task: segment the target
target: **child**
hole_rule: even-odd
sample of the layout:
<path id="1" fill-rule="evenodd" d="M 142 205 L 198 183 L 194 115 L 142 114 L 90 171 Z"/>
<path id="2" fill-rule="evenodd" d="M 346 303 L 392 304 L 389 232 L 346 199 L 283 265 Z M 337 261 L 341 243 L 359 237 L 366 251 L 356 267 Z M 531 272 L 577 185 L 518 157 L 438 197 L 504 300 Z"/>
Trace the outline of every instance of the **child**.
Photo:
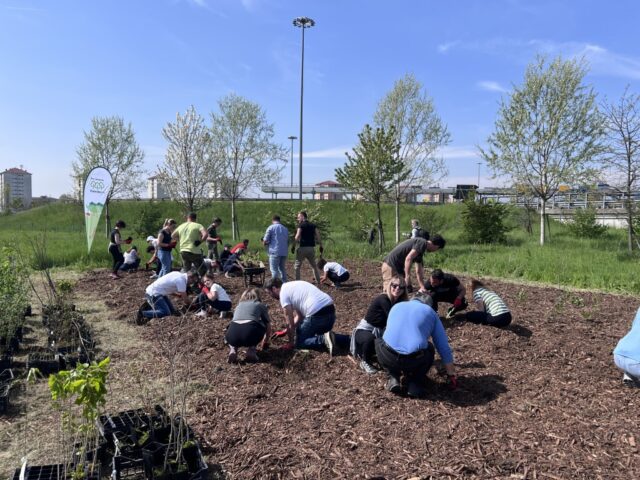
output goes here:
<path id="1" fill-rule="evenodd" d="M 224 266 L 225 263 L 228 259 L 231 254 L 231 245 L 229 244 L 225 244 L 223 250 L 220 255 L 220 261 L 219 259 L 220 264 Z"/>
<path id="2" fill-rule="evenodd" d="M 133 245 L 124 255 L 124 263 L 120 266 L 119 270 L 124 271 L 136 271 L 140 264 L 140 258 L 138 254 L 137 246 Z"/>
<path id="3" fill-rule="evenodd" d="M 336 262 L 327 262 L 324 258 L 320 258 L 317 263 L 318 268 L 323 271 L 323 273 L 320 279 L 320 283 L 326 283 L 328 278 L 333 284 L 335 288 L 340 288 L 342 283 L 348 280 L 350 276 L 349 271 L 340 264 Z"/>
<path id="4" fill-rule="evenodd" d="M 245 362 L 254 363 L 258 361 L 256 350 L 259 343 L 263 350 L 268 347 L 268 340 L 271 334 L 270 320 L 266 305 L 262 303 L 259 291 L 253 287 L 244 291 L 240 299 L 240 301 L 234 313 L 233 319 L 229 326 L 225 335 L 225 340 L 229 347 L 228 363 L 237 363 L 238 359 L 237 352 L 237 348 L 242 347 L 247 347 L 245 358 Z"/>
<path id="5" fill-rule="evenodd" d="M 488 290 L 482 282 L 473 278 L 471 281 L 471 288 L 473 295 L 473 299 L 478 309 L 467 313 L 466 319 L 474 323 L 483 324 L 499 327 L 504 327 L 510 324 L 512 320 L 512 315 L 504 302 L 495 292 Z"/>
<path id="6" fill-rule="evenodd" d="M 214 283 L 214 277 L 212 273 L 208 273 L 204 275 L 203 280 L 204 285 L 201 289 L 201 292 L 196 299 L 195 304 L 201 308 L 196 314 L 198 316 L 207 316 L 209 309 L 214 309 L 222 313 L 230 311 L 232 306 L 230 297 L 221 285 Z"/>
<path id="7" fill-rule="evenodd" d="M 229 278 L 237 276 L 241 276 L 244 268 L 240 260 L 240 256 L 242 253 L 242 251 L 234 254 L 232 254 L 228 257 L 223 266 L 223 270 L 226 278 Z"/>

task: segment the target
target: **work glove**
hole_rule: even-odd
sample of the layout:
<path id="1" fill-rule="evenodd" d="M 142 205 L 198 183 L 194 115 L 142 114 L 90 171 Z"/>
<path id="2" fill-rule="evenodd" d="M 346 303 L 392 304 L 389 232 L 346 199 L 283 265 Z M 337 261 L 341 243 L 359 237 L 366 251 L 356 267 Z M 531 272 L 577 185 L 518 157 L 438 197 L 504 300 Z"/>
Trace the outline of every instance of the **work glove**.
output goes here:
<path id="1" fill-rule="evenodd" d="M 285 329 L 279 330 L 273 333 L 273 337 L 275 338 L 282 337 L 286 336 L 288 332 L 288 328 L 283 328 Z"/>
<path id="2" fill-rule="evenodd" d="M 132 237 L 128 237 L 125 241 L 126 244 L 131 244 L 132 242 Z"/>
<path id="3" fill-rule="evenodd" d="M 291 247 L 291 253 L 294 254 L 295 254 L 295 245 Z"/>
<path id="4" fill-rule="evenodd" d="M 169 248 L 173 248 L 172 249 L 176 247 L 177 245 L 177 241 L 173 241 L 169 243 Z"/>
<path id="5" fill-rule="evenodd" d="M 322 255 L 324 253 L 324 249 L 323 246 L 320 246 L 319 249 L 320 254 Z"/>
<path id="6" fill-rule="evenodd" d="M 287 351 L 292 351 L 294 348 L 294 344 L 292 343 L 286 343 L 280 347 L 280 350 Z"/>
<path id="7" fill-rule="evenodd" d="M 457 389 L 458 387 L 457 375 L 447 375 L 447 385 L 448 389 L 452 391 Z"/>
<path id="8" fill-rule="evenodd" d="M 458 297 L 456 297 L 453 303 L 453 307 L 457 310 L 458 310 L 462 308 L 463 302 L 462 298 Z"/>
<path id="9" fill-rule="evenodd" d="M 198 239 L 199 240 L 194 241 L 194 245 L 197 246 L 199 246 L 202 242 L 202 241 Z"/>

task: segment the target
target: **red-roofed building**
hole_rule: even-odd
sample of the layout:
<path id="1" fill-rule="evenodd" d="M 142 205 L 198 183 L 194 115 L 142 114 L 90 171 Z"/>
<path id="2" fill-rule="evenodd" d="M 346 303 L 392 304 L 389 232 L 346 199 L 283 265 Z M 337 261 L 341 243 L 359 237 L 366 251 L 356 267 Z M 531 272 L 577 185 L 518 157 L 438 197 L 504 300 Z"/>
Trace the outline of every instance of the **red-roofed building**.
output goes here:
<path id="1" fill-rule="evenodd" d="M 343 200 L 343 194 L 338 192 L 317 192 L 313 195 L 315 200 Z M 323 187 L 334 187 L 338 188 L 341 186 L 337 181 L 328 180 L 316 184 L 316 186 Z"/>
<path id="2" fill-rule="evenodd" d="M 22 168 L 11 168 L 0 173 L 0 210 L 5 211 L 10 208 L 17 209 L 30 208 L 32 201 L 32 197 L 31 174 L 25 170 Z"/>

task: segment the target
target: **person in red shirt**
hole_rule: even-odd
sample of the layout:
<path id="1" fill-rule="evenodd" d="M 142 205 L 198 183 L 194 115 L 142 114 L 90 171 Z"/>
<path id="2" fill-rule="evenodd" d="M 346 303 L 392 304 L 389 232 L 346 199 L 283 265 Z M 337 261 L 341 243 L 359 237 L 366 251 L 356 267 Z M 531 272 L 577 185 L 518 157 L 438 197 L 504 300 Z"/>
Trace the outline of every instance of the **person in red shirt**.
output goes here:
<path id="1" fill-rule="evenodd" d="M 241 250 L 246 251 L 248 248 L 249 240 L 244 238 L 243 242 L 237 244 L 230 250 L 232 254 L 239 253 L 237 252 Z"/>

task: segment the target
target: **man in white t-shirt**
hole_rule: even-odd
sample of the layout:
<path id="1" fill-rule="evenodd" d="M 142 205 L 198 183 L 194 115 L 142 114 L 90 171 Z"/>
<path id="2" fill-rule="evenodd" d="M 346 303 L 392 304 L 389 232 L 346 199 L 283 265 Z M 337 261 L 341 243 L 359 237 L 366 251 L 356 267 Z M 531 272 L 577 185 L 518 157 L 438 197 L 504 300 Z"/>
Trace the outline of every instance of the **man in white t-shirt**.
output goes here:
<path id="1" fill-rule="evenodd" d="M 290 281 L 283 284 L 281 278 L 272 278 L 265 283 L 264 288 L 273 298 L 279 300 L 288 324 L 286 331 L 290 342 L 283 348 L 287 349 L 300 348 L 320 349 L 325 346 L 331 355 L 336 342 L 347 346 L 350 339 L 345 335 L 336 335 L 331 331 L 336 320 L 335 309 L 332 298 L 313 285 L 305 281 Z"/>
<path id="2" fill-rule="evenodd" d="M 147 310 L 141 310 L 138 315 L 138 320 L 142 317 L 147 319 L 154 318 L 161 318 L 176 313 L 176 311 L 169 298 L 169 295 L 176 295 L 180 296 L 186 305 L 188 302 L 187 289 L 188 285 L 198 282 L 198 274 L 193 272 L 185 273 L 175 271 L 167 274 L 157 279 L 146 288 L 145 295 L 147 302 L 151 308 Z"/>
<path id="3" fill-rule="evenodd" d="M 323 258 L 318 260 L 317 267 L 323 272 L 320 281 L 324 284 L 328 279 L 332 282 L 335 288 L 340 288 L 342 283 L 346 281 L 350 278 L 350 272 L 343 266 L 336 262 L 328 262 Z"/>

